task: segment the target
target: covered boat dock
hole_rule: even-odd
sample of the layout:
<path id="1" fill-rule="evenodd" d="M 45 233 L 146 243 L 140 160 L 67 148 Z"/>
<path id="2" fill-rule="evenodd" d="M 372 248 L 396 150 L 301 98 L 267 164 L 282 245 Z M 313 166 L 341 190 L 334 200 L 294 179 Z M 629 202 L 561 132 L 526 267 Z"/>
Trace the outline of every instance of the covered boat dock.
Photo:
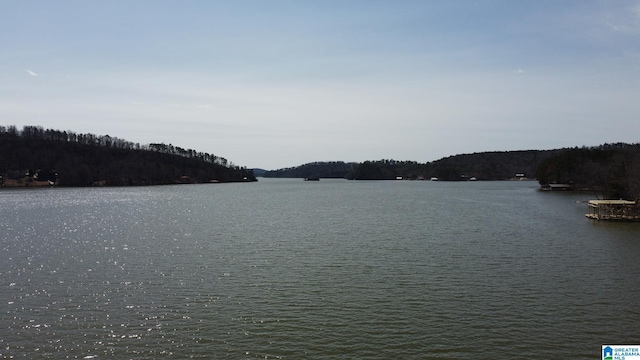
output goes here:
<path id="1" fill-rule="evenodd" d="M 588 212 L 585 216 L 591 219 L 600 220 L 625 221 L 640 221 L 640 210 L 635 201 L 621 200 L 590 200 L 588 203 Z"/>

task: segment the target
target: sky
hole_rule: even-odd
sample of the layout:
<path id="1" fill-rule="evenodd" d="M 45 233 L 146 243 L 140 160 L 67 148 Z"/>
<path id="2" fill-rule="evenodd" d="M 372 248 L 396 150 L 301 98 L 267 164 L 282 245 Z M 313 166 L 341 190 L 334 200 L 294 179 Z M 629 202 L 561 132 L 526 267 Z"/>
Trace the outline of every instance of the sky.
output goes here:
<path id="1" fill-rule="evenodd" d="M 540 150 L 618 142 L 640 143 L 640 0 L 444 0 L 339 0 L 201 0 L 72 1 L 0 0 L 0 125 L 38 125 L 46 128 L 112 136 L 143 144 L 162 142 L 221 156 L 236 165 L 252 168 L 277 169 L 318 161 L 356 161 L 388 159 L 428 162 L 452 155 L 487 151 Z"/>

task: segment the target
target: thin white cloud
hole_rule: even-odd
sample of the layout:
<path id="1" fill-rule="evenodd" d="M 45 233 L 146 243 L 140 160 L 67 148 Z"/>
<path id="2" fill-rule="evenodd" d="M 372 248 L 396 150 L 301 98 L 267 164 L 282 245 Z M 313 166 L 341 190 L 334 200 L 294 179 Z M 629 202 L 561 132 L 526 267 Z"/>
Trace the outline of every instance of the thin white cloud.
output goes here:
<path id="1" fill-rule="evenodd" d="M 524 70 L 520 68 L 518 68 L 512 71 L 515 72 L 513 73 L 520 74 L 524 73 Z"/>
<path id="2" fill-rule="evenodd" d="M 30 75 L 36 77 L 34 76 L 38 76 L 39 75 L 35 72 L 31 70 L 27 69 L 26 68 L 26 72 Z"/>
<path id="3" fill-rule="evenodd" d="M 623 10 L 613 14 L 609 17 L 610 21 L 606 21 L 605 25 L 612 31 L 623 34 L 636 34 L 640 33 L 640 4 L 639 4 L 632 8 L 624 8 Z"/>
<path id="4" fill-rule="evenodd" d="M 615 31 L 619 31 L 619 30 L 618 26 L 615 25 L 608 22 L 606 22 L 606 24 L 611 30 Z"/>

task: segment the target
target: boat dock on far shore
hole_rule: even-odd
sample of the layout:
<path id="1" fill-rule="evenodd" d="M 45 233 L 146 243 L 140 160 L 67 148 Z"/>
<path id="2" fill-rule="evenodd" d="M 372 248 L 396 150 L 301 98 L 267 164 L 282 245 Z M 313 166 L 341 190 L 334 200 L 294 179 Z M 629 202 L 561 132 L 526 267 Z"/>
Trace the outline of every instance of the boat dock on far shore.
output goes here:
<path id="1" fill-rule="evenodd" d="M 597 220 L 618 221 L 640 221 L 640 208 L 635 201 L 623 200 L 590 200 L 588 203 L 588 213 L 584 215 L 588 218 Z"/>

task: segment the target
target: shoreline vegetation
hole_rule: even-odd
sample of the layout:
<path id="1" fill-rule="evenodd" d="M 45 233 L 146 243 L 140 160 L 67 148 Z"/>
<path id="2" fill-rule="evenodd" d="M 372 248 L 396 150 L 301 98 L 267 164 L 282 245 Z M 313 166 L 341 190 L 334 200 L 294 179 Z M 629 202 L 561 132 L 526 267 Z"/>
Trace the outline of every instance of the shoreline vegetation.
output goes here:
<path id="1" fill-rule="evenodd" d="M 34 187 L 51 186 L 74 187 L 97 186 L 131 186 L 208 183 L 247 182 L 257 181 L 251 170 L 244 167 L 237 166 L 222 157 L 162 143 L 143 145 L 107 135 L 79 134 L 69 131 L 46 129 L 39 126 L 25 126 L 20 131 L 14 126 L 0 126 L 0 187 Z"/>
<path id="2" fill-rule="evenodd" d="M 548 150 L 531 150 L 475 153 L 450 156 L 432 162 L 422 163 L 411 161 L 386 160 L 344 163 L 339 161 L 310 163 L 299 166 L 270 171 L 255 169 L 257 174 L 269 178 L 287 177 L 292 178 L 342 178 L 354 180 L 425 180 L 452 181 L 497 180 L 537 180 L 543 190 L 575 190 L 591 192 L 597 199 L 640 199 L 640 144 L 615 143 L 589 147 L 579 147 Z"/>
<path id="3" fill-rule="evenodd" d="M 537 180 L 543 190 L 580 190 L 593 192 L 598 199 L 640 199 L 640 144 L 614 143 L 591 147 L 580 147 L 545 150 L 498 151 L 455 155 L 425 163 L 387 159 L 359 163 L 338 161 L 309 163 L 294 167 L 275 170 L 253 169 L 237 166 L 222 157 L 162 143 L 142 145 L 106 135 L 82 134 L 43 128 L 39 126 L 25 126 L 20 130 L 13 126 L 0 126 L 0 187 L 84 186 L 126 186 L 244 182 L 257 181 L 256 176 L 271 178 L 295 178 L 306 179 L 339 178 L 354 180 L 426 180 L 453 181 L 496 180 Z"/>

